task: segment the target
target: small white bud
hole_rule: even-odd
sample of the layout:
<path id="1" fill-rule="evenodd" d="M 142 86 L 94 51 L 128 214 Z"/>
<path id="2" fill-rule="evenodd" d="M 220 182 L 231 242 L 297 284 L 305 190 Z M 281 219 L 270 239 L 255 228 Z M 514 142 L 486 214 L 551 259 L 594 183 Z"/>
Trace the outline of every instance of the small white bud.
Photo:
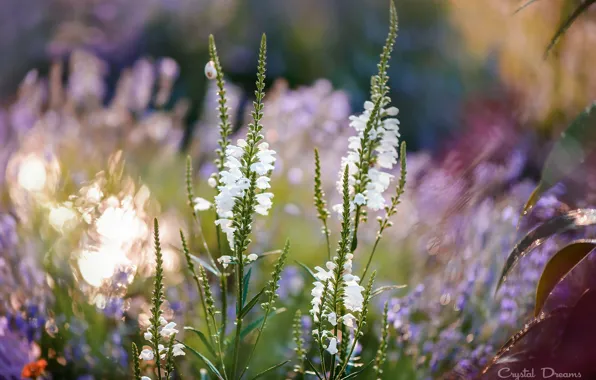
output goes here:
<path id="1" fill-rule="evenodd" d="M 215 178 L 214 177 L 210 177 L 208 180 L 208 185 L 213 188 L 215 188 L 217 184 L 217 182 Z"/>
<path id="2" fill-rule="evenodd" d="M 213 61 L 209 61 L 205 66 L 204 72 L 205 70 L 205 76 L 210 80 L 212 80 L 216 78 L 217 73 L 214 62 Z"/>

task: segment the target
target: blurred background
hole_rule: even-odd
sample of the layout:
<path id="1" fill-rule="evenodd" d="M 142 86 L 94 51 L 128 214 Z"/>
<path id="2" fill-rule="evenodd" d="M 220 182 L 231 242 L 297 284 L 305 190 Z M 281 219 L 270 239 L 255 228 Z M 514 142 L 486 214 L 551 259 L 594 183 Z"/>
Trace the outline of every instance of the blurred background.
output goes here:
<path id="1" fill-rule="evenodd" d="M 257 220 L 255 251 L 277 249 L 288 236 L 305 264 L 321 266 L 322 240 L 312 203 L 313 146 L 320 146 L 329 204 L 338 203 L 334 183 L 347 143 L 349 114 L 361 113 L 388 29 L 387 0 L 4 0 L 0 1 L 0 274 L 0 373 L 18 374 L 25 364 L 44 357 L 57 378 L 126 376 L 130 342 L 138 340 L 139 325 L 147 322 L 147 281 L 153 270 L 150 242 L 151 219 L 157 215 L 163 223 L 171 301 L 167 312 L 191 324 L 197 312 L 191 310 L 197 296 L 188 285 L 177 238 L 177 228 L 190 228 L 184 193 L 184 155 L 193 156 L 197 194 L 209 199 L 214 193 L 207 184 L 218 133 L 215 88 L 204 76 L 209 34 L 214 34 L 225 75 L 235 131 L 242 135 L 252 106 L 258 46 L 262 32 L 268 35 L 268 80 L 264 123 L 267 137 L 280 158 L 274 181 L 276 206 L 269 221 Z M 558 26 L 580 2 L 575 0 L 540 0 L 516 14 L 520 0 L 396 0 L 400 29 L 389 71 L 392 103 L 400 109 L 401 135 L 408 145 L 408 188 L 395 222 L 395 231 L 383 242 L 378 265 L 381 283 L 408 283 L 409 289 L 393 300 L 391 321 L 398 332 L 390 372 L 405 379 L 437 378 L 455 368 L 480 368 L 527 316 L 532 306 L 526 301 L 553 246 L 544 247 L 543 255 L 528 264 L 534 274 L 522 276 L 503 297 L 487 301 L 503 261 L 517 237 L 517 215 L 536 182 L 547 151 L 560 131 L 596 97 L 596 16 L 594 8 L 584 13 L 546 56 L 546 49 Z M 572 198 L 558 187 L 541 203 L 526 228 L 571 204 L 592 204 L 596 178 L 587 174 L 588 188 Z M 299 289 L 309 285 L 298 265 L 288 269 L 288 283 L 282 298 L 294 306 L 308 303 Z M 362 230 L 364 244 L 374 242 L 376 224 L 371 216 L 370 228 Z M 22 353 L 8 357 L 10 342 L 21 342 Z M 99 364 L 120 365 L 108 376 Z M 204 224 L 207 237 L 213 235 L 213 225 L 208 217 Z M 278 323 L 290 323 L 292 313 Z M 440 340 L 445 345 L 428 348 Z M 280 347 L 276 356 L 288 353 Z"/>
<path id="2" fill-rule="evenodd" d="M 179 79 L 174 96 L 192 99 L 189 121 L 195 121 L 201 114 L 206 88 L 201 69 L 207 58 L 207 36 L 212 33 L 219 39 L 222 63 L 230 81 L 249 93 L 253 84 L 258 40 L 263 32 L 269 35 L 269 79 L 285 78 L 291 87 L 312 84 L 315 79 L 326 78 L 337 88 L 348 92 L 351 106 L 357 106 L 366 99 L 370 73 L 374 70 L 386 32 L 387 6 L 385 0 L 355 1 L 298 1 L 248 0 L 151 0 L 147 1 L 99 0 L 72 1 L 68 0 L 5 0 L 2 5 L 0 51 L 3 57 L 0 68 L 0 93 L 3 103 L 10 102 L 21 79 L 32 67 L 47 73 L 51 62 L 66 59 L 73 50 L 86 49 L 106 61 L 107 96 L 113 91 L 118 73 L 140 57 L 173 57 L 181 67 Z M 544 57 L 545 48 L 559 23 L 572 11 L 577 1 L 539 1 L 518 14 L 514 12 L 524 3 L 516 0 L 473 2 L 465 1 L 402 0 L 397 3 L 400 20 L 399 39 L 390 72 L 394 99 L 400 106 L 404 134 L 411 148 L 437 148 L 440 141 L 460 128 L 470 101 L 499 99 L 527 128 L 551 129 L 584 107 L 593 94 L 594 84 L 589 47 L 595 37 L 590 12 L 585 13 L 548 57 Z"/>

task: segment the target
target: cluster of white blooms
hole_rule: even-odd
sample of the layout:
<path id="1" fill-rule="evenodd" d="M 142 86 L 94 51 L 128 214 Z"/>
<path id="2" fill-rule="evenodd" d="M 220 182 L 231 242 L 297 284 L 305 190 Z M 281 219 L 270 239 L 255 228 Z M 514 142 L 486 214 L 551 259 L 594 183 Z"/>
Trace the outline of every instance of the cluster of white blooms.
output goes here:
<path id="1" fill-rule="evenodd" d="M 168 322 L 165 318 L 161 317 L 159 321 L 161 326 L 159 330 L 159 334 L 162 338 L 166 340 L 170 339 L 173 335 L 179 332 L 176 328 L 176 322 Z M 154 360 L 155 356 L 155 351 L 151 348 L 144 348 L 139 355 L 139 359 L 149 361 Z M 172 352 L 173 356 L 182 356 L 186 354 L 183 350 L 183 344 L 179 343 L 173 344 L 173 350 Z M 167 348 L 163 345 L 159 344 L 157 349 L 160 359 L 165 359 L 166 355 Z M 149 327 L 144 334 L 144 338 L 149 341 L 153 340 L 153 335 Z"/>
<path id="2" fill-rule="evenodd" d="M 222 265 L 224 269 L 228 267 L 229 265 L 235 261 L 235 258 L 231 256 L 227 255 L 224 255 L 216 259 Z M 253 253 L 248 255 L 249 256 L 243 255 L 245 264 L 247 264 L 257 260 L 258 256 L 258 255 Z"/>
<path id="3" fill-rule="evenodd" d="M 220 172 L 220 180 L 219 193 L 215 198 L 216 209 L 219 219 L 215 223 L 220 226 L 222 230 L 226 235 L 231 248 L 234 249 L 234 233 L 235 229 L 233 222 L 235 216 L 233 210 L 237 199 L 243 197 L 246 191 L 250 186 L 250 179 L 245 176 L 246 168 L 243 167 L 243 157 L 247 143 L 244 139 L 238 139 L 236 145 L 230 145 L 226 148 L 224 166 L 227 169 Z M 262 191 L 270 188 L 270 181 L 269 174 L 274 168 L 273 164 L 276 160 L 275 156 L 275 151 L 271 150 L 266 142 L 263 142 L 258 145 L 258 151 L 256 154 L 257 161 L 250 165 L 249 171 L 257 174 L 256 184 L 256 188 Z M 272 205 L 273 194 L 269 192 L 261 192 L 256 195 L 256 201 L 255 212 L 266 216 Z"/>
<path id="4" fill-rule="evenodd" d="M 395 106 L 380 110 L 380 118 L 370 131 L 369 136 L 370 141 L 374 141 L 375 166 L 369 169 L 368 176 L 369 180 L 364 191 L 354 195 L 354 205 L 365 205 L 372 210 L 379 210 L 385 207 L 386 202 L 383 196 L 393 178 L 391 174 L 381 171 L 381 169 L 391 170 L 398 160 L 399 130 L 399 121 L 396 117 L 399 110 Z M 350 189 L 353 193 L 360 162 L 360 155 L 359 151 L 366 127 L 375 105 L 370 101 L 364 103 L 364 112 L 360 115 L 350 116 L 350 126 L 356 130 L 357 135 L 350 137 L 347 155 L 342 158 L 341 165 L 337 187 L 340 193 L 342 192 L 344 168 L 348 166 Z M 336 205 L 333 209 L 341 213 L 341 205 Z"/>
<path id="5" fill-rule="evenodd" d="M 313 298 L 311 302 L 312 307 L 310 311 L 313 316 L 314 322 L 319 322 L 319 315 L 326 319 L 331 326 L 335 326 L 340 322 L 348 327 L 352 328 L 356 327 L 356 317 L 351 312 L 362 312 L 364 299 L 362 292 L 364 288 L 358 284 L 360 280 L 357 276 L 352 275 L 352 264 L 353 254 L 347 254 L 345 263 L 342 272 L 343 304 L 348 312 L 340 317 L 334 311 L 325 312 L 325 301 L 329 301 L 336 287 L 334 283 L 335 271 L 338 265 L 330 261 L 326 263 L 327 270 L 320 267 L 315 267 L 315 276 L 318 281 L 314 282 L 314 288 L 311 293 Z M 332 354 L 337 353 L 337 338 L 329 331 L 325 330 L 320 332 L 317 329 L 312 331 L 314 335 L 330 338 L 326 350 Z M 329 283 L 325 292 L 325 283 Z M 323 313 L 320 312 L 323 307 Z"/>

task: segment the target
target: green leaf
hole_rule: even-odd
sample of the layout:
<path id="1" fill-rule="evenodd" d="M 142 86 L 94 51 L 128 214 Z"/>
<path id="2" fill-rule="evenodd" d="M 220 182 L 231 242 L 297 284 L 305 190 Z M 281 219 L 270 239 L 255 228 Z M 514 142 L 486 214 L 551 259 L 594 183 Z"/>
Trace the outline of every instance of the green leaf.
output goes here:
<path id="1" fill-rule="evenodd" d="M 309 365 L 312 369 L 313 370 L 313 374 L 315 374 L 319 379 L 323 380 L 323 376 L 319 373 L 314 365 L 310 360 L 308 357 L 305 357 L 306 360 Z M 306 371 L 306 373 L 309 373 L 309 371 Z"/>
<path id="2" fill-rule="evenodd" d="M 555 34 L 552 38 L 545 52 L 545 57 L 558 41 L 561 36 L 567 31 L 580 15 L 582 15 L 592 4 L 596 3 L 596 0 L 586 0 L 580 4 L 570 16 L 560 25 Z"/>
<path id="3" fill-rule="evenodd" d="M 247 315 L 249 311 L 253 308 L 258 301 L 260 297 L 264 292 L 266 288 L 267 287 L 264 287 L 241 309 L 239 316 L 239 318 L 242 318 Z"/>
<path id="4" fill-rule="evenodd" d="M 219 271 L 215 268 L 209 263 L 201 258 L 191 254 L 191 256 L 190 254 L 192 260 L 197 262 L 201 265 L 206 269 L 212 273 L 217 276 L 219 276 Z"/>
<path id="5" fill-rule="evenodd" d="M 596 103 L 593 103 L 574 120 L 566 130 L 562 132 L 559 139 L 555 143 L 547 157 L 541 173 L 541 178 L 536 188 L 526 203 L 523 210 L 523 215 L 527 214 L 537 202 L 543 193 L 562 180 L 583 163 L 586 157 L 596 146 Z"/>
<path id="6" fill-rule="evenodd" d="M 507 259 L 497 285 L 496 292 L 498 290 L 510 272 L 522 257 L 526 256 L 529 252 L 543 243 L 549 238 L 555 234 L 570 230 L 574 230 L 596 224 L 596 209 L 576 209 L 559 216 L 555 217 L 536 227 L 527 234 L 518 242 L 509 255 Z"/>
<path id="7" fill-rule="evenodd" d="M 548 297 L 557 284 L 582 260 L 596 247 L 596 240 L 580 240 L 572 243 L 559 250 L 555 255 L 550 258 L 546 265 L 538 283 L 536 294 L 536 300 L 534 314 L 537 318 Z"/>
<path id="8" fill-rule="evenodd" d="M 200 339 L 207 348 L 213 357 L 217 357 L 217 355 L 214 349 L 205 335 L 200 331 L 194 328 L 189 326 L 185 326 L 183 330 L 191 331 L 198 335 Z"/>
<path id="9" fill-rule="evenodd" d="M 371 299 L 376 296 L 388 290 L 393 290 L 402 289 L 407 287 L 407 285 L 391 285 L 389 286 L 383 286 L 376 289 L 371 293 Z"/>
<path id="10" fill-rule="evenodd" d="M 271 367 L 270 367 L 263 371 L 259 373 L 254 377 L 251 379 L 253 380 L 257 379 L 262 376 L 263 376 L 269 372 L 274 370 L 284 365 L 289 362 L 290 362 L 290 360 L 286 360 L 286 361 L 279 363 Z"/>
<path id="11" fill-rule="evenodd" d="M 282 250 L 272 250 L 274 251 L 263 252 L 265 253 L 257 254 L 258 257 L 255 261 L 255 262 L 270 256 L 273 256 L 278 255 L 282 253 Z"/>
<path id="12" fill-rule="evenodd" d="M 294 260 L 297 264 L 301 266 L 313 279 L 317 280 L 317 279 L 314 272 L 305 264 L 299 261 L 295 260 Z"/>
<path id="13" fill-rule="evenodd" d="M 179 343 L 183 344 L 190 352 L 194 354 L 202 360 L 212 372 L 216 375 L 218 379 L 223 380 L 225 380 L 224 379 L 218 370 L 209 359 L 197 351 L 193 348 L 184 343 L 179 341 Z"/>
<path id="14" fill-rule="evenodd" d="M 361 369 L 348 375 L 342 378 L 342 380 L 344 380 L 354 378 L 363 372 L 372 364 L 374 360 L 371 360 L 371 361 L 360 368 Z"/>
<path id="15" fill-rule="evenodd" d="M 243 282 L 243 288 L 242 301 L 241 305 L 244 306 L 246 301 L 246 299 L 248 292 L 249 283 L 251 275 L 252 269 L 250 267 L 247 273 L 244 277 Z"/>

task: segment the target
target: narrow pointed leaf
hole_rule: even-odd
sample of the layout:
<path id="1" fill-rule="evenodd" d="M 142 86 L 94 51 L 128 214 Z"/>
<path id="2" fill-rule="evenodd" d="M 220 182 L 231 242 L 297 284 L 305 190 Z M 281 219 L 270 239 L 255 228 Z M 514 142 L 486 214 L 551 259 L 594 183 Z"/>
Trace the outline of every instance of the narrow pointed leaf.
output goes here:
<path id="1" fill-rule="evenodd" d="M 249 268 L 249 269 L 243 280 L 243 284 L 242 305 L 243 306 L 245 305 L 246 299 L 248 293 L 248 289 L 251 275 L 252 269 L 253 268 Z"/>
<path id="2" fill-rule="evenodd" d="M 294 260 L 297 264 L 301 266 L 312 278 L 316 280 L 317 279 L 314 272 L 305 264 L 299 261 L 295 260 Z"/>
<path id="3" fill-rule="evenodd" d="M 575 10 L 559 27 L 555 34 L 552 38 L 545 52 L 545 57 L 558 41 L 561 36 L 567 31 L 580 15 L 582 15 L 592 4 L 596 3 L 596 0 L 586 0 L 578 6 Z"/>
<path id="4" fill-rule="evenodd" d="M 312 369 L 312 373 L 315 374 L 318 378 L 322 380 L 323 378 L 323 376 L 319 373 L 314 365 L 308 357 L 305 357 L 306 360 L 309 365 Z M 309 371 L 306 372 L 309 373 Z"/>
<path id="5" fill-rule="evenodd" d="M 359 369 L 358 371 L 350 373 L 350 374 L 342 378 L 342 380 L 344 380 L 354 378 L 361 374 L 363 372 L 372 364 L 374 360 L 372 360 L 366 364 Z"/>
<path id="6" fill-rule="evenodd" d="M 571 243 L 560 250 L 549 260 L 544 269 L 537 286 L 534 315 L 538 316 L 546 300 L 557 284 L 581 261 L 596 247 L 596 240 L 585 240 Z"/>
<path id="7" fill-rule="evenodd" d="M 390 290 L 394 290 L 406 288 L 408 286 L 406 285 L 391 285 L 389 286 L 383 286 L 376 289 L 371 293 L 371 299 L 376 296 L 381 294 L 386 291 Z"/>
<path id="8" fill-rule="evenodd" d="M 526 203 L 523 210 L 523 215 L 527 214 L 537 202 L 543 193 L 572 173 L 576 168 L 584 162 L 589 153 L 595 150 L 596 146 L 596 103 L 593 103 L 577 117 L 561 135 L 553 146 L 546 159 L 542 170 L 540 182 Z"/>
<path id="9" fill-rule="evenodd" d="M 286 361 L 279 363 L 259 373 L 254 377 L 251 379 L 253 380 L 257 379 L 271 371 L 272 371 L 290 362 L 290 360 L 286 360 Z"/>
<path id="10" fill-rule="evenodd" d="M 270 251 L 259 254 L 258 255 L 257 253 L 258 257 L 255 261 L 257 261 L 265 258 L 271 256 L 273 256 L 281 254 L 282 250 L 272 250 L 274 251 Z"/>
<path id="11" fill-rule="evenodd" d="M 260 290 L 241 310 L 238 318 L 242 318 L 247 315 L 249 311 L 253 308 L 258 301 L 260 297 L 264 292 L 266 288 L 265 287 Z"/>
<path id="12" fill-rule="evenodd" d="M 224 379 L 221 374 L 215 366 L 210 360 L 200 353 L 193 348 L 189 346 L 183 342 L 178 342 L 184 345 L 189 351 L 201 359 L 207 366 L 217 377 L 218 379 L 223 380 L 225 380 Z"/>
<path id="13" fill-rule="evenodd" d="M 498 283 L 496 290 L 498 290 L 510 272 L 515 266 L 521 258 L 528 254 L 532 250 L 540 245 L 549 238 L 555 234 L 570 230 L 574 230 L 596 224 L 596 209 L 576 209 L 559 216 L 553 218 L 531 230 L 523 239 L 518 242 L 509 255 L 507 259 Z"/>
<path id="14" fill-rule="evenodd" d="M 219 276 L 219 271 L 211 265 L 211 264 L 197 256 L 191 254 L 191 258 L 194 262 L 195 261 L 201 265 L 206 269 L 212 273 L 218 276 Z"/>
<path id="15" fill-rule="evenodd" d="M 214 349 L 205 335 L 200 331 L 194 328 L 189 326 L 185 326 L 183 330 L 191 331 L 198 335 L 203 344 L 206 346 L 210 353 L 213 357 L 217 357 L 216 353 Z"/>

